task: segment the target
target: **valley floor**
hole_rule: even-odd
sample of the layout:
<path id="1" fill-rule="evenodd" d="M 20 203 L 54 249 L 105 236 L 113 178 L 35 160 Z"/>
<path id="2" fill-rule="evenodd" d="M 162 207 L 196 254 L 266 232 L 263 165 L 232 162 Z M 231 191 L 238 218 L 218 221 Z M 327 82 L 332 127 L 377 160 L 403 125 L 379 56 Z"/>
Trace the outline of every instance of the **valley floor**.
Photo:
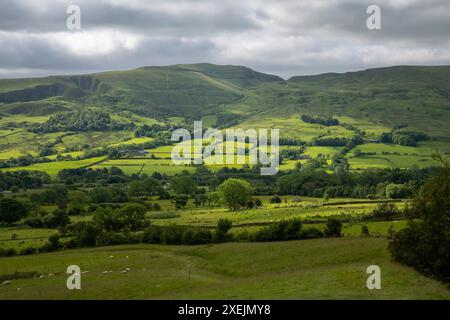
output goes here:
<path id="1" fill-rule="evenodd" d="M 0 287 L 0 299 L 450 299 L 450 290 L 437 281 L 422 276 L 410 268 L 391 262 L 386 239 L 377 237 L 355 238 L 348 237 L 340 239 L 328 239 L 262 243 L 231 243 L 195 246 L 133 245 L 71 250 L 61 252 L 4 258 L 0 258 L 0 275 L 4 278 L 15 273 L 35 272 L 36 277 L 25 279 L 16 279 Z M 366 285 L 366 268 L 373 263 L 381 267 L 381 290 L 367 290 Z M 73 264 L 81 266 L 81 290 L 67 290 L 66 285 L 66 268 Z"/>

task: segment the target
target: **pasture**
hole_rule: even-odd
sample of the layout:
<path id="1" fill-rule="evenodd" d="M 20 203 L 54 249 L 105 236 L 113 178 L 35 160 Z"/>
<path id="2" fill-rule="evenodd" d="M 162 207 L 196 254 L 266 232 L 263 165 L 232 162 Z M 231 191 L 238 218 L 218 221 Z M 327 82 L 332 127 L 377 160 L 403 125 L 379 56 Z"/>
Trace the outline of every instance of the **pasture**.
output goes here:
<path id="1" fill-rule="evenodd" d="M 194 246 L 126 245 L 73 250 L 35 255 L 6 258 L 0 258 L 1 279 L 7 279 L 16 276 L 9 284 L 0 286 L 0 299 L 450 299 L 450 291 L 439 282 L 426 278 L 409 268 L 392 262 L 386 248 L 388 242 L 382 238 L 345 238 L 263 243 L 232 243 Z M 382 273 L 382 290 L 368 290 L 366 286 L 366 268 L 373 264 L 379 265 Z M 82 271 L 81 280 L 82 289 L 70 291 L 66 287 L 66 268 L 72 264 L 79 265 Z"/>

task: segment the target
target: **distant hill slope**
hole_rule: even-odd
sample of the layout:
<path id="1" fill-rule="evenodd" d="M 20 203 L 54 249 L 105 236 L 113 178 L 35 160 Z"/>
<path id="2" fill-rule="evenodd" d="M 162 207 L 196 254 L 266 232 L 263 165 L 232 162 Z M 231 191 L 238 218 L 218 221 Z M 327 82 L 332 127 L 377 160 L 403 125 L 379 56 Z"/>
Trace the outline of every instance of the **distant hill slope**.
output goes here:
<path id="1" fill-rule="evenodd" d="M 87 75 L 65 76 L 25 79 L 0 79 L 0 113 L 6 116 L 12 114 L 45 115 L 86 106 L 98 106 L 114 112 L 130 110 L 138 114 L 157 117 L 180 116 L 191 118 L 198 118 L 204 115 L 227 113 L 239 114 L 239 121 L 261 117 L 288 117 L 294 114 L 310 114 L 334 116 L 347 116 L 367 122 L 379 123 L 389 127 L 406 124 L 413 128 L 427 132 L 438 138 L 450 140 L 450 66 L 434 67 L 399 66 L 336 74 L 332 73 L 310 76 L 297 76 L 285 81 L 279 77 L 258 72 L 242 66 L 222 66 L 205 64 L 179 65 L 160 67 L 146 67 L 125 71 L 106 72 Z"/>
<path id="2" fill-rule="evenodd" d="M 289 99 L 296 101 L 305 111 L 327 113 L 335 115 L 343 115 L 375 122 L 379 122 L 390 127 L 398 125 L 407 125 L 425 131 L 442 138 L 450 138 L 450 66 L 432 67 L 396 66 L 339 74 L 325 74 L 314 76 L 306 76 L 294 77 L 288 80 L 290 89 Z M 298 96 L 299 92 L 304 94 Z"/>

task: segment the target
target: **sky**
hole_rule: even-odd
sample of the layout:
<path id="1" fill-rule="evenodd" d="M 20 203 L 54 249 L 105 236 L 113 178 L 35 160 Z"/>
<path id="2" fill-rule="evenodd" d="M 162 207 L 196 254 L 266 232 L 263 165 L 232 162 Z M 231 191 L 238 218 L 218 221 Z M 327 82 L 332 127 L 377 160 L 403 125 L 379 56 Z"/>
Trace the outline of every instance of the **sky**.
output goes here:
<path id="1" fill-rule="evenodd" d="M 76 74 L 115 70 L 124 70 L 138 67 L 207 62 L 218 64 L 244 65 L 258 71 L 274 74 L 287 78 L 298 75 L 353 71 L 395 65 L 450 65 L 450 0 L 379 0 L 375 1 L 357 0 L 236 0 L 59 0 L 0 0 L 0 78 L 26 77 L 65 74 Z M 81 29 L 69 30 L 65 21 L 71 16 L 67 12 L 68 5 L 78 5 L 81 13 Z M 379 5 L 381 29 L 369 30 L 365 21 L 371 16 L 366 11 L 370 4 Z"/>

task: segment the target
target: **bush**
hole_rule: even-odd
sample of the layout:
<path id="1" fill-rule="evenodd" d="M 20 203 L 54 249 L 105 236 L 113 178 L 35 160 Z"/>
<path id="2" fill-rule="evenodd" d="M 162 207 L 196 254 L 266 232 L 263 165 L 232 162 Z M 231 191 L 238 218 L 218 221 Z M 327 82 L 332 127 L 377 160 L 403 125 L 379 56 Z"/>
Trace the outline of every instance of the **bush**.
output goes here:
<path id="1" fill-rule="evenodd" d="M 268 226 L 261 229 L 252 236 L 252 240 L 260 242 L 265 241 L 276 241 L 293 240 L 300 239 L 301 233 L 300 234 L 301 227 L 301 223 L 299 219 L 294 219 L 289 221 L 282 221 L 276 222 Z"/>
<path id="2" fill-rule="evenodd" d="M 20 255 L 29 255 L 37 253 L 37 249 L 33 247 L 29 247 L 25 248 L 20 251 Z"/>
<path id="3" fill-rule="evenodd" d="M 20 201 L 10 198 L 5 198 L 0 200 L 0 223 L 12 224 L 16 222 L 25 217 L 28 213 L 28 208 Z"/>
<path id="4" fill-rule="evenodd" d="M 342 227 L 342 223 L 338 220 L 334 218 L 331 218 L 327 220 L 326 229 L 325 227 L 324 235 L 327 237 L 341 237 L 342 235 L 342 231 L 341 233 Z"/>
<path id="5" fill-rule="evenodd" d="M 361 228 L 361 236 L 370 236 L 370 233 L 368 227 L 366 225 L 362 225 Z"/>
<path id="6" fill-rule="evenodd" d="M 174 225 L 170 225 L 168 226 L 163 228 L 162 231 L 162 243 L 167 244 L 173 244 L 171 245 L 181 244 L 184 231 L 184 228 L 180 226 Z"/>
<path id="7" fill-rule="evenodd" d="M 70 223 L 70 219 L 69 216 L 65 210 L 60 209 L 56 209 L 52 214 L 45 215 L 42 219 L 42 223 L 44 227 L 51 228 L 64 227 Z"/>
<path id="8" fill-rule="evenodd" d="M 302 229 L 300 232 L 300 239 L 314 239 L 321 238 L 324 236 L 322 231 L 320 229 L 313 227 L 308 227 L 310 228 Z"/>
<path id="9" fill-rule="evenodd" d="M 24 220 L 24 224 L 25 224 L 32 228 L 43 228 L 44 226 L 43 220 L 41 215 L 34 215 L 28 217 Z"/>
<path id="10" fill-rule="evenodd" d="M 144 230 L 142 237 L 142 242 L 147 243 L 162 243 L 162 229 L 159 227 L 154 226 L 150 226 Z"/>
<path id="11" fill-rule="evenodd" d="M 262 206 L 262 202 L 261 199 L 257 198 L 254 198 L 254 201 L 255 207 L 260 207 Z"/>
<path id="12" fill-rule="evenodd" d="M 210 231 L 206 229 L 201 229 L 187 228 L 184 232 L 182 238 L 182 243 L 188 245 L 206 244 L 211 242 L 212 240 L 212 236 Z"/>
<path id="13" fill-rule="evenodd" d="M 9 257 L 17 255 L 17 253 L 16 249 L 12 248 L 8 248 L 6 249 L 0 248 L 0 257 Z"/>
<path id="14" fill-rule="evenodd" d="M 55 235 L 51 235 L 48 239 L 49 241 L 44 246 L 40 248 L 40 251 L 45 252 L 57 251 L 58 250 L 62 248 L 63 246 L 60 242 L 60 236 L 57 234 L 53 234 Z"/>
<path id="15" fill-rule="evenodd" d="M 102 230 L 93 222 L 86 222 L 82 221 L 71 224 L 67 226 L 67 230 L 74 235 L 74 241 L 73 245 L 77 247 L 84 247 L 95 246 L 97 237 Z"/>
<path id="16" fill-rule="evenodd" d="M 385 202 L 380 204 L 372 211 L 372 215 L 377 218 L 381 218 L 387 220 L 385 221 L 389 221 L 394 217 L 399 214 L 399 211 L 397 207 L 394 203 L 389 203 Z"/>
<path id="17" fill-rule="evenodd" d="M 99 246 L 115 245 L 124 244 L 128 243 L 133 242 L 130 238 L 127 238 L 124 234 L 120 233 L 117 233 L 103 230 L 97 235 L 96 240 L 96 245 Z"/>
<path id="18" fill-rule="evenodd" d="M 278 196 L 277 195 L 273 196 L 270 200 L 270 203 L 273 204 L 275 203 L 278 204 L 282 202 L 281 198 Z"/>
<path id="19" fill-rule="evenodd" d="M 232 223 L 230 220 L 226 219 L 219 219 L 214 236 L 214 241 L 217 242 L 223 242 L 227 241 L 231 239 L 231 235 L 228 234 L 228 232 L 232 227 Z"/>
<path id="20" fill-rule="evenodd" d="M 444 165 L 437 172 L 435 176 L 428 180 L 423 186 L 413 201 L 410 210 L 413 217 L 417 218 L 417 220 L 409 220 L 407 227 L 397 232 L 391 233 L 389 237 L 389 250 L 394 260 L 409 266 L 413 267 L 423 274 L 434 277 L 448 283 L 450 282 L 450 221 L 449 217 L 450 207 L 450 165 L 438 156 L 434 157 Z"/>

